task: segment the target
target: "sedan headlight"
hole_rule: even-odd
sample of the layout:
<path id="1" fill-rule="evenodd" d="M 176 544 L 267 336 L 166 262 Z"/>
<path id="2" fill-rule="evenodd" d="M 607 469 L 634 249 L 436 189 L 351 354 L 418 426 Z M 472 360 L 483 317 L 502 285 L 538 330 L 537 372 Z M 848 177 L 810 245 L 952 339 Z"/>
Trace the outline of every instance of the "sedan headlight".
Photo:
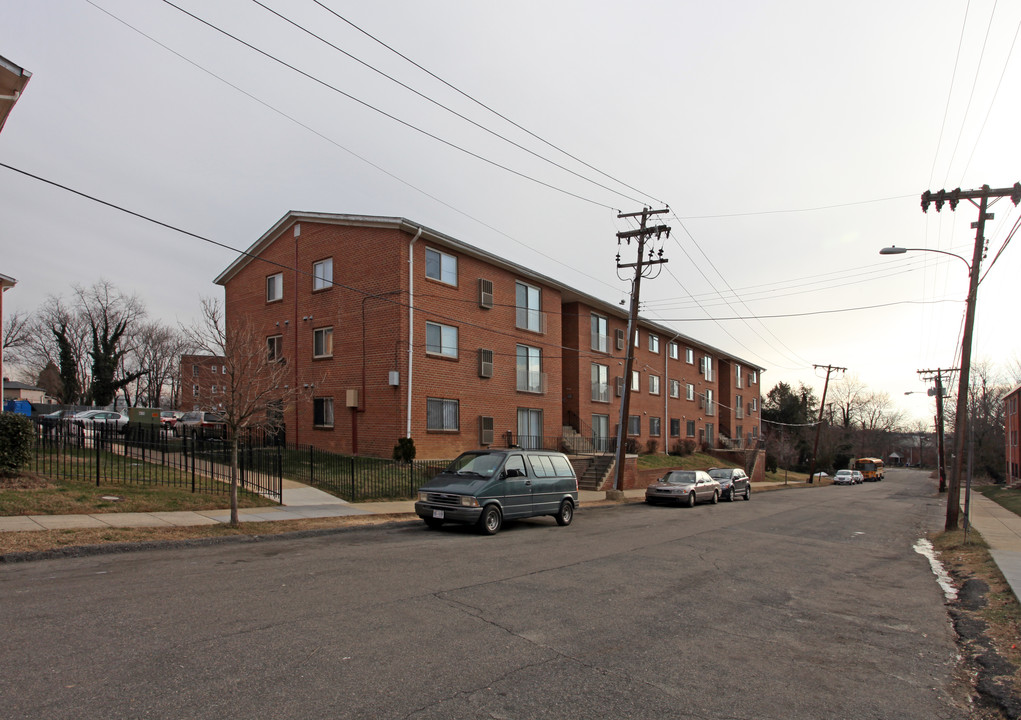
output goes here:
<path id="1" fill-rule="evenodd" d="M 479 503 L 476 497 L 470 496 L 461 496 L 461 505 L 468 507 L 479 507 Z"/>

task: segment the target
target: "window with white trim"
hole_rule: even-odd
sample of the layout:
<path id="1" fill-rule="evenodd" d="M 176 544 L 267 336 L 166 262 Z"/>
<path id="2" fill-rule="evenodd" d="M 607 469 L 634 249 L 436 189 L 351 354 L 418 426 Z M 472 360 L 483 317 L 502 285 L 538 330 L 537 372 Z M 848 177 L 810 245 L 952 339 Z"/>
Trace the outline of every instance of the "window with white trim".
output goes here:
<path id="1" fill-rule="evenodd" d="M 458 328 L 437 323 L 426 322 L 426 353 L 453 358 L 458 358 Z"/>
<path id="2" fill-rule="evenodd" d="M 695 386 L 689 382 L 686 386 L 686 399 L 690 401 L 695 401 Z"/>
<path id="3" fill-rule="evenodd" d="M 685 360 L 687 364 L 694 364 L 694 352 L 692 348 L 686 348 L 685 355 Z"/>
<path id="4" fill-rule="evenodd" d="M 637 436 L 641 434 L 641 416 L 635 415 L 630 415 L 628 419 L 628 435 Z"/>
<path id="5" fill-rule="evenodd" d="M 658 417 L 649 417 L 649 435 L 656 437 L 660 436 L 661 432 L 661 419 Z"/>
<path id="6" fill-rule="evenodd" d="M 313 291 L 323 290 L 333 286 L 333 263 L 332 258 L 326 258 L 313 264 Z"/>
<path id="7" fill-rule="evenodd" d="M 680 395 L 680 380 L 669 380 L 669 393 L 671 398 L 679 399 Z"/>
<path id="8" fill-rule="evenodd" d="M 636 392 L 640 390 L 640 371 L 632 370 L 631 386 L 631 390 Z"/>
<path id="9" fill-rule="evenodd" d="M 541 296 L 539 288 L 520 282 L 515 282 L 516 300 L 516 327 L 534 332 L 543 332 L 541 306 Z"/>
<path id="10" fill-rule="evenodd" d="M 451 285 L 457 286 L 457 257 L 431 248 L 425 248 L 425 273 L 426 277 Z"/>
<path id="11" fill-rule="evenodd" d="M 283 299 L 283 273 L 277 273 L 266 277 L 266 302 L 275 302 Z"/>
<path id="12" fill-rule="evenodd" d="M 332 357 L 333 353 L 332 343 L 333 333 L 333 327 L 326 327 L 322 328 L 318 328 L 314 330 L 313 345 L 313 354 L 314 358 L 325 358 Z"/>
<path id="13" fill-rule="evenodd" d="M 427 398 L 426 428 L 430 431 L 440 431 L 453 432 L 459 430 L 459 401 L 455 399 Z"/>
<path id="14" fill-rule="evenodd" d="M 658 354 L 660 350 L 659 349 L 660 337 L 654 334 L 649 333 L 649 351 Z"/>
<path id="15" fill-rule="evenodd" d="M 669 358 L 675 360 L 679 359 L 679 346 L 677 342 L 672 341 L 668 343 L 668 354 Z"/>
<path id="16" fill-rule="evenodd" d="M 595 351 L 605 353 L 610 351 L 609 343 L 608 324 L 608 318 L 594 314 L 591 317 L 591 349 Z"/>
<path id="17" fill-rule="evenodd" d="M 649 374 L 649 393 L 653 395 L 660 395 L 660 377 L 653 374 Z"/>
<path id="18" fill-rule="evenodd" d="M 275 362 L 283 360 L 282 341 L 282 335 L 275 335 L 267 338 L 267 362 Z"/>
<path id="19" fill-rule="evenodd" d="M 334 402 L 332 397 L 320 397 L 313 399 L 313 426 L 319 428 L 332 428 L 334 425 Z"/>
<path id="20" fill-rule="evenodd" d="M 517 390 L 522 392 L 537 393 L 543 393 L 541 350 L 539 348 L 518 344 L 516 348 L 516 366 Z"/>
<path id="21" fill-rule="evenodd" d="M 592 401 L 597 402 L 609 402 L 610 398 L 610 393 L 608 381 L 608 373 L 609 367 L 605 365 L 593 363 L 591 366 Z"/>

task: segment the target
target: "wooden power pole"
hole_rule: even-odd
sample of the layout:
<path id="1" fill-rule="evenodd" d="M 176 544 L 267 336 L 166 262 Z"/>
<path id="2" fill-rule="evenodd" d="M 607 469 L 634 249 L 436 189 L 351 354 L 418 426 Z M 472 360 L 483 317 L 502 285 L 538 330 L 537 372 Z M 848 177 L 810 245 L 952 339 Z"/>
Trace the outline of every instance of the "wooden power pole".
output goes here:
<path id="1" fill-rule="evenodd" d="M 819 412 L 814 443 L 812 459 L 810 465 L 810 470 L 808 482 L 813 484 L 816 465 L 817 455 L 824 410 L 826 403 L 826 397 L 828 389 L 828 385 L 831 372 L 836 371 L 846 372 L 846 368 L 827 365 L 828 366 L 812 365 L 816 369 L 825 368 L 827 373 Z"/>

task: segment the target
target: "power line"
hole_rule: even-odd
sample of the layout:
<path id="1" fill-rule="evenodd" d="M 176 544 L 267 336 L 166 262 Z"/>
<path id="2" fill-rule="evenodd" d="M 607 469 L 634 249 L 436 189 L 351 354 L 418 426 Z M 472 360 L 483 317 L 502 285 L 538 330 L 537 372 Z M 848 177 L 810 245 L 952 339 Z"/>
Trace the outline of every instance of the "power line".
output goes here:
<path id="1" fill-rule="evenodd" d="M 952 98 L 953 89 L 956 78 L 964 37 L 971 0 L 968 0 L 963 21 L 953 70 L 942 122 L 939 136 L 937 142 L 932 165 L 930 172 L 930 179 L 928 184 L 931 186 L 940 149 Z"/>
<path id="2" fill-rule="evenodd" d="M 800 213 L 842 208 L 888 201 L 915 198 L 918 194 L 907 194 L 882 198 L 803 208 L 770 210 L 723 214 L 678 217 L 679 220 L 714 219 L 778 214 Z"/>
<path id="3" fill-rule="evenodd" d="M 312 0 L 318 5 L 359 32 L 388 50 L 465 98 L 529 135 L 542 143 L 603 176 L 656 202 L 653 204 L 666 205 L 663 201 L 595 167 L 524 127 L 518 123 L 457 87 L 368 32 L 326 5 L 319 0 Z"/>
<path id="4" fill-rule="evenodd" d="M 504 136 L 432 98 L 341 48 L 323 37 L 277 11 L 269 7 L 259 0 L 250 1 L 277 17 L 356 62 L 414 94 L 424 100 L 450 113 L 477 128 L 521 150 L 574 176 L 633 202 L 642 203 L 643 201 L 632 197 L 583 175 L 527 148 L 519 143 Z"/>
<path id="5" fill-rule="evenodd" d="M 611 210 L 617 210 L 617 208 L 546 182 L 497 162 L 417 126 L 377 107 L 281 59 L 175 4 L 170 0 L 163 0 L 163 2 L 206 26 L 263 56 L 342 96 L 401 125 L 462 153 L 509 173 L 549 189 L 588 203 Z"/>
<path id="6" fill-rule="evenodd" d="M 266 108 L 334 146 L 397 182 L 471 221 L 531 251 L 548 260 L 612 289 L 617 290 L 616 286 L 579 270 L 576 265 L 566 263 L 527 244 L 494 226 L 447 202 L 393 173 L 315 129 L 194 61 L 90 0 L 85 0 L 88 4 L 197 69 L 221 82 Z"/>

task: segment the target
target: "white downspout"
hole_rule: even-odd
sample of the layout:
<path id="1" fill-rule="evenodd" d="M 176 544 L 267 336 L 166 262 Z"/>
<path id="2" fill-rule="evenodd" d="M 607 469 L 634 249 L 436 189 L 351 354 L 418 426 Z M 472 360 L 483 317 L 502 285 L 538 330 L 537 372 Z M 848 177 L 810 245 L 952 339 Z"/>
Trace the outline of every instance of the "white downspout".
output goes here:
<path id="1" fill-rule="evenodd" d="M 412 412 L 412 379 L 413 357 L 414 347 L 413 343 L 414 333 L 414 246 L 423 232 L 420 226 L 409 245 L 409 320 L 408 353 L 407 405 L 406 430 L 406 437 L 411 438 Z"/>

